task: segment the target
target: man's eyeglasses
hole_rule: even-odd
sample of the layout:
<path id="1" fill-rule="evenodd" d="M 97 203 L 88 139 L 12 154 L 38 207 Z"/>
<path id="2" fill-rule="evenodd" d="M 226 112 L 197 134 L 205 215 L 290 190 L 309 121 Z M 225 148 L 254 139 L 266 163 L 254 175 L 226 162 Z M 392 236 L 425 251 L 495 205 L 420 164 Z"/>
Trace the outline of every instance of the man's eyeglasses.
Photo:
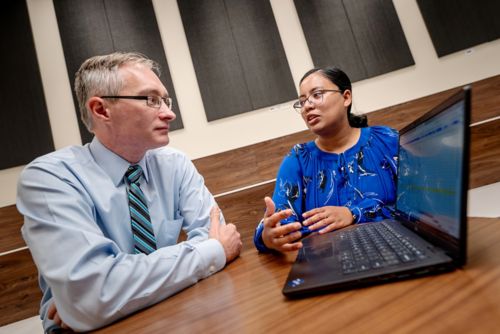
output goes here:
<path id="1" fill-rule="evenodd" d="M 145 100 L 146 100 L 146 104 L 150 107 L 156 108 L 160 108 L 162 104 L 162 100 L 164 102 L 166 106 L 170 109 L 172 109 L 173 103 L 172 98 L 168 97 L 164 97 L 153 95 L 149 96 L 100 96 L 100 98 L 126 99 Z"/>
<path id="2" fill-rule="evenodd" d="M 304 107 L 306 102 L 309 101 L 309 103 L 316 105 L 320 105 L 323 101 L 323 95 L 328 92 L 337 92 L 342 93 L 342 91 L 340 90 L 317 90 L 313 92 L 309 95 L 309 96 L 303 99 L 300 99 L 293 104 L 294 109 L 299 113 L 302 113 L 302 111 Z"/>

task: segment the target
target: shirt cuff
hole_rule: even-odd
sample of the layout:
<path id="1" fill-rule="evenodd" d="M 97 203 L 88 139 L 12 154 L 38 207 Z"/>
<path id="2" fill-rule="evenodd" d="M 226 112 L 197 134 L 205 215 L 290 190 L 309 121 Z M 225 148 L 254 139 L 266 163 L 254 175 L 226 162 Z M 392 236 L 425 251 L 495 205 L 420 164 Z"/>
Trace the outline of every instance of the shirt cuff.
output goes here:
<path id="1" fill-rule="evenodd" d="M 226 257 L 223 246 L 218 240 L 214 239 L 208 239 L 206 240 L 195 244 L 195 246 L 202 258 L 204 263 L 206 264 L 206 275 L 203 277 L 207 277 L 223 269 L 226 263 Z"/>
<path id="2" fill-rule="evenodd" d="M 253 237 L 254 244 L 258 251 L 264 253 L 270 252 L 270 249 L 266 247 L 264 243 L 262 238 L 263 228 L 263 218 L 259 223 L 255 231 L 254 238 Z"/>

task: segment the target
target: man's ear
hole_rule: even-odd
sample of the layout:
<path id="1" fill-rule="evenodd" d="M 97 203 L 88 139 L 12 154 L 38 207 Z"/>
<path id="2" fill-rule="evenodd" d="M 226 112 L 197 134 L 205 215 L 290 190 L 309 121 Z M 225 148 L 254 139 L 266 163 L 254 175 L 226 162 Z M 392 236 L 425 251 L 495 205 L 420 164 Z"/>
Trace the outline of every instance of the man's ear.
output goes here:
<path id="1" fill-rule="evenodd" d="M 102 98 L 95 96 L 93 97 L 92 97 L 88 100 L 87 105 L 93 116 L 99 119 L 105 120 L 109 119 L 109 110 L 105 107 L 105 102 Z"/>

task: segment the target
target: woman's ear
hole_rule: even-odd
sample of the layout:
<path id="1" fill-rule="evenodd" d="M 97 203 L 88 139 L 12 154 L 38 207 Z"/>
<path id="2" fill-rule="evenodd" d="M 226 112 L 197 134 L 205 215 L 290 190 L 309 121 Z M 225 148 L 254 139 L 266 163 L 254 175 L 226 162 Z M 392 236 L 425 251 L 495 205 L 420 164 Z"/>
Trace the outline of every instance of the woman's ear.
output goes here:
<path id="1" fill-rule="evenodd" d="M 346 108 L 350 105 L 352 104 L 352 94 L 351 90 L 347 89 L 341 94 L 343 94 L 344 100 L 344 105 Z"/>
<path id="2" fill-rule="evenodd" d="M 99 119 L 103 119 L 105 120 L 109 118 L 109 110 L 105 107 L 105 102 L 102 98 L 95 96 L 93 97 L 92 97 L 88 100 L 87 105 L 93 116 Z"/>

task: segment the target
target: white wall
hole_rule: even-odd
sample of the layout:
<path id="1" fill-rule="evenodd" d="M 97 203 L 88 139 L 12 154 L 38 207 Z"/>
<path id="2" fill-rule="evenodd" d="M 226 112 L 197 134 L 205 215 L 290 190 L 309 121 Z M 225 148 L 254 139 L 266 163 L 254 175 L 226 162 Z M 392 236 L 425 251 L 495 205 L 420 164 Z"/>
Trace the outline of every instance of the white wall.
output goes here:
<path id="1" fill-rule="evenodd" d="M 162 40 L 169 47 L 165 51 L 178 98 L 178 102 L 183 112 L 184 129 L 171 133 L 171 145 L 182 150 L 194 159 L 290 134 L 306 129 L 300 118 L 293 110 L 290 103 L 262 109 L 207 123 L 176 0 L 153 0 Z M 369 112 L 478 80 L 500 74 L 500 40 L 480 45 L 468 50 L 439 58 L 436 54 L 415 0 L 393 0 L 415 62 L 414 66 L 362 81 L 354 84 L 354 111 L 360 113 Z M 67 73 L 52 0 L 27 0 L 35 43 L 56 149 L 69 145 L 81 144 Z M 296 83 L 305 72 L 313 66 L 292 0 L 270 0 L 277 22 L 293 77 Z M 0 182 L 3 186 L 0 195 L 0 207 L 15 203 L 16 182 L 22 166 L 0 171 Z"/>

